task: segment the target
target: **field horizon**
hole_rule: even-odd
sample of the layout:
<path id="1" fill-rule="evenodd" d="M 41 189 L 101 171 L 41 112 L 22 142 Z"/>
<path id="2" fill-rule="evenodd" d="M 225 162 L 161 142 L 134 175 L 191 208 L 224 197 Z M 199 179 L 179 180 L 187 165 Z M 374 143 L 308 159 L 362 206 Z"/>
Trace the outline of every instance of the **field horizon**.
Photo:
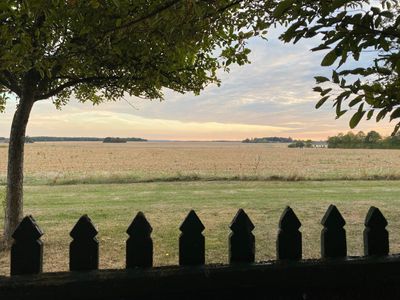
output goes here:
<path id="1" fill-rule="evenodd" d="M 57 185 L 115 183 L 163 182 L 180 181 L 225 181 L 229 180 L 258 181 L 307 181 L 352 180 L 400 180 L 400 150 L 386 149 L 329 149 L 325 148 L 307 149 L 289 149 L 286 144 L 247 144 L 235 142 L 156 142 L 117 144 L 104 144 L 100 142 L 40 142 L 26 145 L 25 156 L 25 183 L 29 185 Z M 7 159 L 7 147 L 0 147 L 0 167 L 0 185 L 4 185 L 6 181 Z"/>

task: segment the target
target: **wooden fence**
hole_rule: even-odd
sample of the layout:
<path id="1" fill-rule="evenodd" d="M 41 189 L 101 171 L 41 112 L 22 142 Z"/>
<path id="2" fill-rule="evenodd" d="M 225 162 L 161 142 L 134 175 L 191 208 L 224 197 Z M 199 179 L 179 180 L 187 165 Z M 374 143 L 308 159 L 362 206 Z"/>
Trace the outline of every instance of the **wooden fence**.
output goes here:
<path id="1" fill-rule="evenodd" d="M 25 217 L 13 234 L 14 242 L 11 249 L 11 277 L 0 277 L 0 299 L 162 299 L 172 297 L 179 299 L 352 299 L 400 299 L 400 256 L 394 255 L 389 256 L 389 237 L 386 228 L 388 223 L 378 208 L 371 207 L 365 219 L 365 229 L 363 233 L 365 257 L 348 257 L 344 219 L 336 207 L 331 204 L 321 222 L 323 228 L 321 232 L 321 260 L 302 260 L 302 235 L 300 231 L 301 223 L 291 208 L 287 207 L 280 218 L 276 246 L 276 261 L 255 263 L 255 238 L 252 232 L 255 227 L 244 210 L 239 209 L 230 226 L 232 232 L 229 236 L 229 265 L 205 265 L 205 238 L 202 233 L 205 227 L 194 211 L 190 211 L 180 227 L 181 234 L 179 238 L 179 266 L 161 267 L 153 267 L 153 244 L 151 236 L 152 228 L 142 212 L 138 213 L 127 230 L 129 237 L 126 243 L 126 270 L 98 270 L 99 260 L 99 244 L 96 238 L 98 232 L 87 214 L 81 217 L 70 233 L 72 240 L 69 251 L 69 262 L 70 272 L 52 273 L 42 274 L 43 256 L 43 244 L 40 239 L 43 234 L 32 216 Z"/>

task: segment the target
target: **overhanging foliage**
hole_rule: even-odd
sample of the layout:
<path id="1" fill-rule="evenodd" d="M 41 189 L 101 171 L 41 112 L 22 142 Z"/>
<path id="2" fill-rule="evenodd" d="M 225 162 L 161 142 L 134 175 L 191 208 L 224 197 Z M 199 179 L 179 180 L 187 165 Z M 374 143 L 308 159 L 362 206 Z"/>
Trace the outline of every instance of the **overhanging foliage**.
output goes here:
<path id="1" fill-rule="evenodd" d="M 305 0 L 284 0 L 275 2 L 275 9 L 271 12 L 272 18 L 272 23 L 279 23 L 287 26 L 286 30 L 281 36 L 282 41 L 295 43 L 302 39 L 319 38 L 320 43 L 312 51 L 328 51 L 321 62 L 321 66 L 334 66 L 331 77 L 315 76 L 318 85 L 313 89 L 322 96 L 316 106 L 318 108 L 328 101 L 333 101 L 337 119 L 349 111 L 353 114 L 349 124 L 352 129 L 364 118 L 369 119 L 374 117 L 378 122 L 387 116 L 392 120 L 398 121 L 393 133 L 396 133 L 400 126 L 400 81 L 399 77 L 400 69 L 400 23 L 399 4 L 397 0 L 387 0 L 371 1 L 321 0 L 317 1 Z"/>

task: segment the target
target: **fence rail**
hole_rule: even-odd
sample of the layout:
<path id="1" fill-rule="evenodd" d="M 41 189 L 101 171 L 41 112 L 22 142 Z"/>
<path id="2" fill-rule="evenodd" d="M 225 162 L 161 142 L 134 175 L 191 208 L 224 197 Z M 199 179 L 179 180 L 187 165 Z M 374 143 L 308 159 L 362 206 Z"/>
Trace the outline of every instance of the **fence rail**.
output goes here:
<path id="1" fill-rule="evenodd" d="M 13 234 L 14 242 L 11 249 L 11 277 L 0 278 L 0 299 L 11 297 L 15 299 L 52 299 L 56 294 L 58 299 L 92 299 L 163 298 L 171 296 L 181 299 L 202 299 L 206 297 L 213 299 L 252 298 L 263 299 L 344 299 L 393 299 L 400 295 L 400 256 L 389 256 L 389 235 L 386 229 L 388 223 L 378 208 L 371 207 L 366 217 L 363 235 L 364 243 L 364 257 L 347 257 L 346 232 L 344 228 L 346 223 L 336 206 L 331 205 L 322 218 L 321 245 L 321 260 L 302 260 L 302 245 L 301 222 L 290 207 L 286 207 L 280 219 L 276 245 L 276 261 L 265 263 L 255 263 L 255 237 L 252 232 L 255 227 L 245 211 L 240 209 L 234 217 L 230 226 L 231 232 L 229 236 L 229 265 L 205 265 L 205 238 L 202 233 L 205 228 L 195 211 L 191 210 L 179 228 L 181 232 L 179 239 L 179 266 L 153 268 L 153 242 L 151 236 L 152 228 L 142 211 L 137 214 L 127 230 L 129 237 L 126 242 L 126 270 L 98 270 L 99 260 L 99 243 L 96 237 L 98 231 L 87 215 L 82 216 L 70 232 L 69 267 L 71 272 L 41 274 L 43 262 L 43 244 L 40 239 L 43 233 L 32 216 L 25 217 Z"/>

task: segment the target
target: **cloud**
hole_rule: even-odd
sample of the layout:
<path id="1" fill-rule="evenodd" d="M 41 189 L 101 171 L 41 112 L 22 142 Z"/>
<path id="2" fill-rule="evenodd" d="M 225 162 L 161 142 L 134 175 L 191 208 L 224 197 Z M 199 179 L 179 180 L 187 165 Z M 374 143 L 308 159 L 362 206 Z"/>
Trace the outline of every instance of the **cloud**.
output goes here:
<path id="1" fill-rule="evenodd" d="M 240 139 L 245 137 L 273 135 L 277 134 L 301 138 L 310 136 L 324 138 L 337 132 L 348 130 L 348 117 L 335 121 L 333 109 L 327 105 L 317 111 L 314 106 L 320 96 L 313 92 L 314 81 L 313 77 L 317 75 L 329 75 L 331 69 L 319 67 L 323 53 L 313 53 L 309 50 L 315 45 L 316 41 L 302 41 L 295 45 L 285 45 L 277 39 L 280 29 L 272 32 L 268 41 L 253 38 L 248 45 L 253 50 L 250 56 L 251 64 L 240 67 L 234 66 L 229 73 L 219 72 L 223 86 L 210 85 L 198 97 L 190 93 L 184 95 L 165 89 L 165 101 L 160 102 L 127 97 L 118 102 L 106 103 L 94 107 L 88 103 L 82 104 L 73 99 L 60 111 L 55 110 L 50 101 L 43 101 L 35 104 L 29 126 L 28 133 L 32 135 L 45 135 L 141 136 L 151 138 L 174 139 Z M 6 114 L 0 115 L 0 136 L 8 136 L 13 112 L 15 108 L 15 100 L 8 104 Z M 391 125 L 387 123 L 380 125 L 364 122 L 359 126 L 363 130 L 370 128 L 381 131 L 385 134 L 390 132 Z"/>
<path id="2" fill-rule="evenodd" d="M 46 135 L 71 136 L 75 135 L 84 136 L 116 136 L 127 137 L 138 136 L 150 139 L 164 139 L 168 138 L 179 139 L 203 139 L 207 140 L 212 139 L 240 139 L 245 138 L 254 134 L 261 135 L 272 135 L 291 130 L 291 127 L 285 127 L 262 125 L 254 125 L 235 123 L 201 122 L 185 122 L 174 120 L 156 119 L 152 119 L 120 113 L 100 111 L 71 113 L 59 115 L 57 114 L 51 115 L 37 115 L 32 118 L 29 124 L 28 131 L 28 135 Z"/>

